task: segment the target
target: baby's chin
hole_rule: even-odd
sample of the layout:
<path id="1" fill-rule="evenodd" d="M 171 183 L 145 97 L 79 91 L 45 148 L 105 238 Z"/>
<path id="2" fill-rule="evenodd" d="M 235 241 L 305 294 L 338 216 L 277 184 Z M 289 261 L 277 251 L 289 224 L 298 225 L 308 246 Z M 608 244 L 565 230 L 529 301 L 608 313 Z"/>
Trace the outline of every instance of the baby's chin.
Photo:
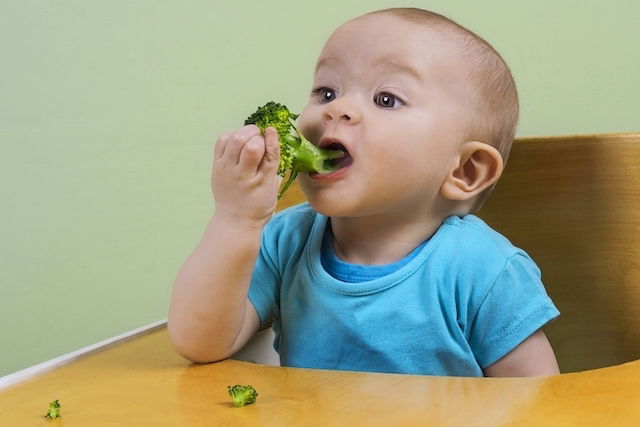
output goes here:
<path id="1" fill-rule="evenodd" d="M 315 212 L 326 217 L 354 217 L 357 210 L 349 201 L 335 196 L 327 191 L 310 190 L 308 191 L 304 191 L 308 202 Z"/>
<path id="2" fill-rule="evenodd" d="M 364 218 L 368 216 L 371 209 L 356 200 L 347 198 L 342 198 L 331 195 L 321 194 L 311 194 L 306 198 L 314 211 L 321 215 L 331 218 L 351 219 Z"/>

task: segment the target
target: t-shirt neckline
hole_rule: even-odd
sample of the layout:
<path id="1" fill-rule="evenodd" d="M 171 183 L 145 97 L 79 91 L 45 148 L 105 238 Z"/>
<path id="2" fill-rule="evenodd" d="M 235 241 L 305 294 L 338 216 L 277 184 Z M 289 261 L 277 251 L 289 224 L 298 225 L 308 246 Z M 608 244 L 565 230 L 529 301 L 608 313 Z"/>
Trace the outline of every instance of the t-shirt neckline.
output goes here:
<path id="1" fill-rule="evenodd" d="M 413 258 L 396 270 L 381 277 L 358 283 L 346 282 L 335 278 L 322 266 L 321 254 L 323 238 L 327 224 L 328 218 L 320 214 L 316 214 L 310 237 L 305 249 L 305 256 L 309 271 L 318 284 L 335 293 L 350 296 L 358 296 L 367 295 L 386 290 L 400 283 L 423 265 L 450 229 L 449 221 L 445 220 L 432 237 L 414 254 Z"/>

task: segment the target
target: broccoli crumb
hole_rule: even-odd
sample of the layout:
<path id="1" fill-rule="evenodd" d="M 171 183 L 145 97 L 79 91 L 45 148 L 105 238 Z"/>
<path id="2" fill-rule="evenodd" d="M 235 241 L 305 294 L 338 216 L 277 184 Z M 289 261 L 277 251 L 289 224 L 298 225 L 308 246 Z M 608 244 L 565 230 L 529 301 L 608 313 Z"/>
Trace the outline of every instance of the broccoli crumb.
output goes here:
<path id="1" fill-rule="evenodd" d="M 233 401 L 233 404 L 237 407 L 241 407 L 255 402 L 258 395 L 257 391 L 253 387 L 249 385 L 244 386 L 240 385 L 233 386 L 228 386 L 228 391 Z"/>
<path id="2" fill-rule="evenodd" d="M 55 401 L 50 402 L 48 410 L 44 417 L 44 418 L 49 419 L 54 419 L 61 418 L 61 406 L 58 400 L 53 400 Z"/>

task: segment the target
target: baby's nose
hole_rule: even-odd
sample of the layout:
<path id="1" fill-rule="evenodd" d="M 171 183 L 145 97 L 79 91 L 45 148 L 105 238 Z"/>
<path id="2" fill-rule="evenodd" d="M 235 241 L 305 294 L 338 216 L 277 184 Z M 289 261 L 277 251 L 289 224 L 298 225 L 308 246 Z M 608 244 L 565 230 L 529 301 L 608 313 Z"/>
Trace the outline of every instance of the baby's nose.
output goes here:
<path id="1" fill-rule="evenodd" d="M 327 104 L 323 114 L 323 117 L 326 122 L 337 120 L 346 122 L 350 124 L 354 124 L 360 121 L 361 114 L 352 102 L 350 102 L 344 98 L 339 98 Z"/>

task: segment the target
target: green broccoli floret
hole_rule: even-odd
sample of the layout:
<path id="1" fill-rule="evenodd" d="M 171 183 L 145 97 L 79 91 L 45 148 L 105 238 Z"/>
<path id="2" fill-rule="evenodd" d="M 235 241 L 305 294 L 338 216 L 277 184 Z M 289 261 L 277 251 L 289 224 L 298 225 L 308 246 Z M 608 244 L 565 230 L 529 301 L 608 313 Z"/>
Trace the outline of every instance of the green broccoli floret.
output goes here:
<path id="1" fill-rule="evenodd" d="M 58 400 L 54 400 L 49 404 L 49 408 L 47 414 L 46 412 L 45 418 L 50 419 L 56 419 L 61 417 L 61 406 Z"/>
<path id="2" fill-rule="evenodd" d="M 264 133 L 265 129 L 270 126 L 274 127 L 278 132 L 280 143 L 280 158 L 278 168 L 278 174 L 283 177 L 290 171 L 289 176 L 280 190 L 278 197 L 279 199 L 295 179 L 298 173 L 304 172 L 328 173 L 337 169 L 338 165 L 330 160 L 344 157 L 344 152 L 340 150 L 321 149 L 306 139 L 293 123 L 299 114 L 291 113 L 285 105 L 271 101 L 260 107 L 245 120 L 245 125 L 254 124 Z"/>
<path id="3" fill-rule="evenodd" d="M 233 404 L 237 407 L 241 407 L 255 402 L 258 395 L 257 391 L 253 387 L 249 385 L 245 386 L 239 385 L 233 386 L 228 386 L 228 391 L 233 400 Z"/>

